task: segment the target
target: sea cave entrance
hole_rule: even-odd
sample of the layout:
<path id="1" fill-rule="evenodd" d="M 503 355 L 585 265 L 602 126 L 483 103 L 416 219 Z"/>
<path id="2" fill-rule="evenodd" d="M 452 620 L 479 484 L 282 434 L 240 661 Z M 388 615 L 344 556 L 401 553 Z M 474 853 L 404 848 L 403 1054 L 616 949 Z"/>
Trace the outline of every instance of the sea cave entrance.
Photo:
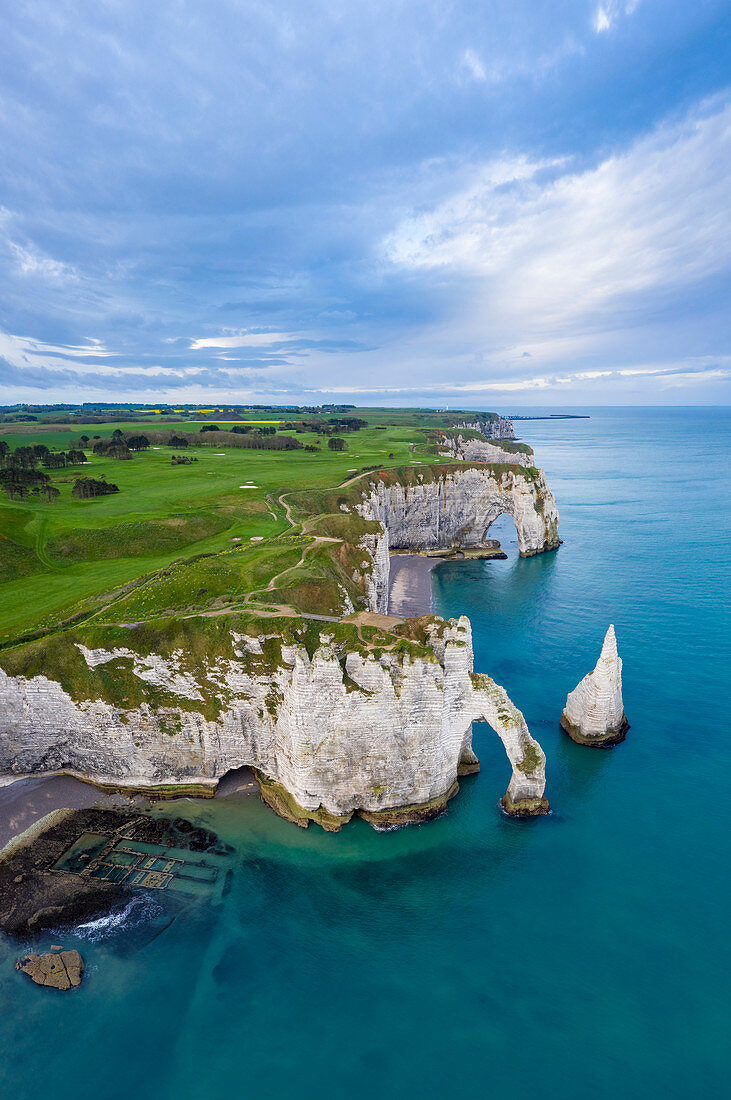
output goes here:
<path id="1" fill-rule="evenodd" d="M 250 767 L 245 765 L 241 767 L 227 771 L 218 782 L 215 793 L 215 797 L 246 797 L 259 792 L 259 786 Z"/>

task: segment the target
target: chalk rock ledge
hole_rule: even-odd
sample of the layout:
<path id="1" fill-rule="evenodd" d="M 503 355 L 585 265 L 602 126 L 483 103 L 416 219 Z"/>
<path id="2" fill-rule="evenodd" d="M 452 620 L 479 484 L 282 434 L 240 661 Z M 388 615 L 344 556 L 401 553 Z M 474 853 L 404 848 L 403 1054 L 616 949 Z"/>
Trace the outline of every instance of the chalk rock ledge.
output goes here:
<path id="1" fill-rule="evenodd" d="M 624 740 L 629 726 L 623 707 L 622 692 L 622 662 L 618 652 L 614 628 L 611 624 L 607 631 L 599 659 L 594 670 L 587 675 L 568 696 L 560 722 L 562 728 L 576 743 L 598 747 L 608 747 Z"/>

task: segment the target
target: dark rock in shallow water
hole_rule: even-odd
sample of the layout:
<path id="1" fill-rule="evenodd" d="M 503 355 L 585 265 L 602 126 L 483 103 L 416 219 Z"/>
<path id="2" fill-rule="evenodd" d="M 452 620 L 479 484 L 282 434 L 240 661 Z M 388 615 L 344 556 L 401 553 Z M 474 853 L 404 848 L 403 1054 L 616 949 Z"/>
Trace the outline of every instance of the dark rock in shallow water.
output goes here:
<path id="1" fill-rule="evenodd" d="M 220 876 L 215 861 L 230 850 L 214 833 L 178 819 L 190 828 L 187 832 L 168 819 L 106 809 L 56 810 L 6 848 L 0 861 L 0 930 L 20 937 L 65 925 L 82 923 L 108 913 L 135 892 L 150 890 L 161 899 L 168 896 L 182 905 L 191 876 L 212 889 Z"/>
<path id="2" fill-rule="evenodd" d="M 124 819 L 123 815 L 101 810 L 59 810 L 45 818 L 5 850 L 6 854 L 0 863 L 0 929 L 6 933 L 23 936 L 65 924 L 76 923 L 108 910 L 125 896 L 125 891 L 116 884 L 52 870 L 53 866 L 80 834 L 118 828 Z"/>
<path id="3" fill-rule="evenodd" d="M 16 960 L 16 968 L 26 974 L 37 984 L 61 990 L 66 990 L 77 987 L 81 984 L 84 968 L 84 964 L 81 954 L 76 950 L 61 951 L 42 954 L 32 954 Z"/>

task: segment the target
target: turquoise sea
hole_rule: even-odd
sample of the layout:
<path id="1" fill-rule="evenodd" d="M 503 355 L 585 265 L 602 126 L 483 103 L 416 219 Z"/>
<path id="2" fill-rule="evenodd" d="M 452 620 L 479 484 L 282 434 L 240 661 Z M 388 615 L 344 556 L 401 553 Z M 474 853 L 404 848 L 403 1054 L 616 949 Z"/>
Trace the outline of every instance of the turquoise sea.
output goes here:
<path id="1" fill-rule="evenodd" d="M 524 822 L 504 819 L 497 806 L 510 772 L 498 738 L 484 725 L 474 728 L 482 774 L 466 780 L 446 817 L 427 825 L 379 835 L 358 820 L 337 835 L 291 827 L 254 799 L 176 804 L 236 846 L 231 888 L 218 908 L 194 908 L 142 947 L 141 904 L 114 926 L 87 930 L 57 941 L 80 946 L 89 966 L 84 985 L 72 995 L 37 988 L 12 970 L 17 944 L 0 943 L 1 1095 L 18 1100 L 270 1097 L 331 1098 L 537 1095 L 544 1099 L 726 1096 L 729 1077 L 729 826 L 731 747 L 729 724 L 729 409 L 683 409 L 590 409 L 590 420 L 529 421 L 515 426 L 533 446 L 558 501 L 564 544 L 557 553 L 520 561 L 505 527 L 508 561 L 445 563 L 433 574 L 435 608 L 445 615 L 469 614 L 473 624 L 477 667 L 505 685 L 547 753 L 550 817 Z M 594 666 L 608 622 L 614 622 L 624 666 L 624 698 L 631 729 L 625 743 L 607 752 L 574 746 L 558 729 L 565 695 Z"/>

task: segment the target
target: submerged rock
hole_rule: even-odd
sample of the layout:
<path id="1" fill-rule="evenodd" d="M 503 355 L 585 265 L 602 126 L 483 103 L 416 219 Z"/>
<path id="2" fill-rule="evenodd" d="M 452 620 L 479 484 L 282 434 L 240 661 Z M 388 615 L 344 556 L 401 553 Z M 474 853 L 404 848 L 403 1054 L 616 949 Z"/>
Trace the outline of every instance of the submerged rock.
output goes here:
<path id="1" fill-rule="evenodd" d="M 210 905 L 222 889 L 225 864 L 220 860 L 232 851 L 215 834 L 184 820 L 95 808 L 78 810 L 58 810 L 46 816 L 0 852 L 0 932 L 23 937 L 35 935 L 43 930 L 78 924 L 106 915 L 127 903 L 132 895 L 151 892 L 169 912 L 176 912 L 192 898 L 204 896 Z M 192 896 L 186 889 L 192 877 L 197 884 Z"/>
<path id="2" fill-rule="evenodd" d="M 599 659 L 594 670 L 587 675 L 568 696 L 560 722 L 562 727 L 574 741 L 580 744 L 607 747 L 624 740 L 629 724 L 624 713 L 622 694 L 622 661 L 618 654 L 614 628 L 611 624 L 607 631 Z"/>
<path id="3" fill-rule="evenodd" d="M 84 968 L 84 964 L 81 954 L 76 950 L 61 951 L 42 954 L 32 954 L 16 960 L 16 968 L 26 974 L 37 984 L 62 990 L 66 990 L 77 987 L 81 984 Z"/>

